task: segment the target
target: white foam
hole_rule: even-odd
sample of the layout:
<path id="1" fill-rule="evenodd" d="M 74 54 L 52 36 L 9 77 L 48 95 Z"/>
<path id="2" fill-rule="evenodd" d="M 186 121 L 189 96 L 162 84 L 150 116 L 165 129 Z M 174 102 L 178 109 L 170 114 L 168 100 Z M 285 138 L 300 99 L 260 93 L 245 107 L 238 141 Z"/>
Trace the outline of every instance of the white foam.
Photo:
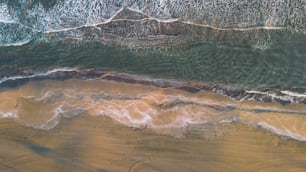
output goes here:
<path id="1" fill-rule="evenodd" d="M 76 68 L 62 67 L 64 68 L 58 68 L 45 72 L 47 73 L 42 73 L 39 75 L 46 76 L 44 75 L 48 75 L 58 72 L 67 72 L 78 71 L 78 69 Z"/>
<path id="2" fill-rule="evenodd" d="M 71 68 L 65 67 L 63 68 L 59 68 L 47 71 L 48 72 L 36 73 L 31 75 L 23 76 L 20 75 L 18 76 L 4 77 L 0 79 L 0 84 L 4 83 L 4 82 L 17 80 L 24 79 L 29 79 L 37 77 L 46 76 L 50 75 L 54 73 L 61 72 L 65 72 L 78 71 L 78 69 L 76 68 Z"/>
<path id="3" fill-rule="evenodd" d="M 7 43 L 1 44 L 1 47 L 5 47 L 20 46 L 25 45 L 31 42 L 32 40 L 33 39 L 29 39 L 27 40 L 19 41 L 12 43 Z"/>
<path id="4" fill-rule="evenodd" d="M 306 98 L 306 94 L 305 93 L 303 94 L 295 92 L 284 90 L 286 91 L 281 91 L 282 94 L 285 94 L 291 96 L 297 97 Z"/>
<path id="5" fill-rule="evenodd" d="M 182 127 L 186 127 L 192 125 L 196 125 L 208 123 L 210 122 L 206 120 L 198 120 L 191 118 L 180 116 L 176 119 L 180 125 L 177 126 L 173 125 L 175 126 L 171 125 L 173 126 L 169 125 L 173 128 L 173 127 L 177 127 L 181 128 Z"/>
<path id="6" fill-rule="evenodd" d="M 282 130 L 276 127 L 272 126 L 265 122 L 261 122 L 257 123 L 257 126 L 261 127 L 274 133 L 278 135 L 288 137 L 296 140 L 305 142 L 306 141 L 306 137 L 305 135 L 301 135 L 290 130 L 286 129 L 287 130 Z"/>
<path id="7" fill-rule="evenodd" d="M 188 24 L 191 25 L 203 27 L 210 28 L 215 30 L 226 31 L 233 31 L 231 30 L 238 31 L 246 31 L 259 30 L 263 29 L 264 30 L 284 30 L 287 28 L 285 27 L 271 27 L 261 26 L 253 27 L 237 28 L 223 28 L 211 25 L 201 24 L 188 21 L 183 21 L 182 23 Z"/>
<path id="8" fill-rule="evenodd" d="M 0 22 L 9 23 L 14 21 L 12 17 L 10 15 L 8 11 L 8 8 L 6 3 L 0 3 Z"/>
<path id="9" fill-rule="evenodd" d="M 105 103 L 104 105 L 104 109 L 102 110 L 98 110 L 98 113 L 101 115 L 107 116 L 124 125 L 137 128 L 141 128 L 150 125 L 152 121 L 152 116 L 154 116 L 156 112 L 152 109 L 145 111 L 141 111 L 137 106 L 137 104 L 133 103 L 128 104 L 125 106 L 120 106 L 115 104 L 109 103 Z M 133 117 L 132 111 L 136 112 L 138 117 Z M 95 111 L 91 113 L 96 113 L 96 111 Z"/>
<path id="10" fill-rule="evenodd" d="M 53 95 L 53 92 L 51 91 L 47 91 L 39 98 L 37 98 L 37 101 L 43 101 L 49 98 Z M 30 98 L 33 98 L 33 96 L 30 96 Z"/>
<path id="11" fill-rule="evenodd" d="M 61 117 L 62 111 L 60 107 L 59 107 L 54 110 L 54 115 L 49 119 L 45 122 L 37 125 L 34 125 L 29 123 L 25 124 L 26 126 L 36 128 L 34 129 L 46 130 L 50 130 L 54 128 L 60 123 L 60 119 Z"/>
<path id="12" fill-rule="evenodd" d="M 286 90 L 284 90 L 280 91 L 281 95 L 279 95 L 276 93 L 272 91 L 263 92 L 259 91 L 251 90 L 247 90 L 244 92 L 251 94 L 256 94 L 265 95 L 269 96 L 274 99 L 279 99 L 285 101 L 289 101 L 294 103 L 298 103 L 304 98 L 306 98 L 306 94 L 303 94 Z"/>
<path id="13" fill-rule="evenodd" d="M 105 4 L 94 1 L 89 4 L 90 2 L 83 1 L 83 2 L 72 3 L 74 5 L 71 6 L 71 0 L 66 1 L 68 2 L 62 3 L 58 3 L 52 10 L 48 11 L 44 11 L 44 14 L 39 21 L 43 23 L 42 26 L 46 27 L 42 29 L 46 34 L 60 32 L 65 32 L 79 29 L 85 27 L 94 27 L 100 30 L 100 28 L 95 26 L 109 24 L 107 23 L 118 21 L 135 21 L 154 20 L 161 23 L 168 23 L 175 22 L 179 21 L 185 24 L 202 27 L 209 28 L 216 30 L 227 31 L 231 31 L 233 30 L 240 31 L 261 30 L 259 29 L 270 30 L 284 30 L 288 28 L 284 27 L 272 27 L 260 26 L 256 27 L 236 28 L 224 28 L 211 25 L 204 24 L 187 21 L 183 21 L 178 18 L 172 18 L 165 0 L 160 0 L 158 7 L 152 7 L 158 9 L 156 16 L 161 17 L 161 19 L 144 12 L 137 7 L 126 7 L 124 6 L 119 8 L 117 7 L 109 7 L 105 6 Z M 63 18 L 58 16 L 58 14 L 65 14 L 68 19 L 71 16 L 77 15 L 82 16 L 88 16 L 85 22 L 78 22 L 80 24 L 69 27 L 62 27 L 63 24 L 61 20 L 54 20 L 57 18 Z M 148 16 L 148 17 L 139 20 L 129 19 L 115 19 L 118 14 L 122 12 L 126 8 L 132 11 Z M 32 13 L 34 14 L 42 8 L 41 5 L 37 5 L 36 9 L 34 9 Z M 76 10 L 85 6 L 88 7 L 91 7 L 85 10 Z M 71 11 L 75 11 L 78 13 L 71 13 Z M 69 11 L 65 10 L 68 8 L 72 10 Z M 103 12 L 105 11 L 110 11 L 107 13 Z M 91 5 L 93 4 L 99 4 L 97 5 Z M 97 13 L 93 13 L 94 10 Z M 47 24 L 45 21 L 49 21 Z M 52 23 L 52 26 L 49 24 Z M 49 20 L 53 21 L 51 22 Z"/>
<path id="14" fill-rule="evenodd" d="M 269 92 L 264 92 L 252 90 L 247 90 L 244 92 L 251 94 L 256 94 L 267 95 L 268 93 Z"/>
<path id="15" fill-rule="evenodd" d="M 18 117 L 18 113 L 15 111 L 11 111 L 13 112 L 0 112 L 0 116 L 3 118 L 10 119 L 17 118 Z"/>
<path id="16" fill-rule="evenodd" d="M 18 46 L 24 45 L 28 43 L 33 39 L 29 38 L 31 37 L 29 33 L 25 33 L 23 34 L 24 38 L 16 37 L 15 32 L 19 32 L 19 34 L 21 34 L 23 30 L 19 30 L 22 28 L 30 28 L 28 27 L 23 25 L 16 20 L 9 14 L 8 7 L 6 3 L 0 3 L 0 26 L 2 30 L 1 29 L 0 36 L 0 45 L 1 47 Z M 5 26 L 10 26 L 8 27 Z"/>

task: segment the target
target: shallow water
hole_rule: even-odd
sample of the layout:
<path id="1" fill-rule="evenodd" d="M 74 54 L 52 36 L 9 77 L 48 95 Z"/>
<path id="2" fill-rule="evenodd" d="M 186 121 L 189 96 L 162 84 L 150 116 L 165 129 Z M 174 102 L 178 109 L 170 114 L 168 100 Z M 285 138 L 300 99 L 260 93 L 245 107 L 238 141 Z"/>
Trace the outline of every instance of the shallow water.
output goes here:
<path id="1" fill-rule="evenodd" d="M 0 167 L 1 171 L 69 171 L 204 171 L 276 171 L 280 170 L 293 171 L 304 171 L 306 167 L 305 116 L 300 114 L 306 112 L 304 105 L 295 104 L 284 106 L 277 103 L 266 103 L 254 101 L 237 102 L 229 98 L 207 91 L 192 93 L 174 89 L 99 80 L 73 80 L 55 81 L 50 80 L 31 82 L 17 89 L 2 91 L 0 95 L 1 100 L 5 100 L 6 104 L 1 104 L 1 110 L 6 113 L 0 121 L 1 130 Z"/>
<path id="2" fill-rule="evenodd" d="M 291 37 L 283 33 L 276 33 L 275 37 L 281 37 L 274 42 L 280 42 L 265 50 L 260 50 L 249 47 L 224 45 L 220 45 L 212 43 L 201 43 L 184 47 L 164 49 L 144 49 L 134 50 L 102 45 L 99 43 L 92 43 L 77 45 L 66 44 L 61 42 L 31 44 L 19 47 L 4 47 L 0 48 L 1 57 L 0 76 L 25 75 L 33 73 L 61 67 L 77 67 L 82 69 L 113 70 L 143 75 L 153 76 L 157 78 L 172 78 L 182 80 L 193 80 L 230 85 L 234 85 L 238 87 L 262 88 L 305 89 L 306 75 L 305 57 L 306 51 L 303 45 L 306 43 L 305 35 L 292 35 Z"/>
<path id="3" fill-rule="evenodd" d="M 170 137 L 157 134 L 148 130 L 134 130 L 120 125 L 102 117 L 80 116 L 69 121 L 65 121 L 54 130 L 47 132 L 35 130 L 15 125 L 7 121 L 1 123 L 2 130 L 1 137 L 1 171 L 41 171 L 42 168 L 46 171 L 158 171 L 201 171 L 205 170 L 210 171 L 273 171 L 281 170 L 292 171 L 303 171 L 305 168 L 305 145 L 301 143 L 290 140 L 283 139 L 259 129 L 254 129 L 244 125 L 236 124 L 229 126 L 222 126 L 206 125 L 188 128 L 189 134 L 183 139 L 177 139 Z"/>
<path id="4" fill-rule="evenodd" d="M 159 88 L 154 86 L 138 84 L 131 84 L 113 81 L 103 80 L 90 80 L 70 79 L 62 81 L 47 80 L 30 82 L 18 88 L 0 92 L 0 97 L 3 102 L 0 106 L 2 119 L 10 119 L 24 126 L 45 130 L 50 130 L 56 127 L 64 117 L 68 119 L 85 113 L 95 117 L 106 116 L 126 126 L 134 128 L 148 128 L 159 133 L 168 134 L 175 137 L 183 137 L 184 133 L 177 132 L 171 133 L 172 129 L 183 129 L 189 125 L 202 124 L 229 124 L 237 122 L 257 128 L 262 128 L 281 136 L 286 136 L 301 141 L 306 141 L 306 135 L 305 131 L 306 123 L 306 108 L 304 104 L 299 104 L 293 103 L 285 106 L 275 102 L 266 103 L 254 100 L 247 100 L 240 102 L 235 101 L 229 97 L 222 96 L 213 92 L 204 90 L 194 93 L 172 88 Z"/>

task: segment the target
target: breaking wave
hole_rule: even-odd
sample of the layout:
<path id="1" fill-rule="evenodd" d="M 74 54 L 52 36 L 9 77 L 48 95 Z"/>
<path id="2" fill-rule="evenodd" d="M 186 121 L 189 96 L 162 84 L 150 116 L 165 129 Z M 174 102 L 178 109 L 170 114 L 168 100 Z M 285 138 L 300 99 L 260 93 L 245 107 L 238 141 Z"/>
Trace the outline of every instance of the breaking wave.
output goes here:
<path id="1" fill-rule="evenodd" d="M 292 138 L 301 141 L 306 141 L 305 129 L 306 125 L 306 108 L 304 104 L 293 102 L 289 104 L 285 105 L 275 102 L 265 102 L 252 99 L 238 101 L 233 98 L 219 94 L 207 89 L 199 88 L 199 83 L 192 85 L 180 81 L 157 79 L 152 79 L 145 77 L 109 72 L 95 74 L 95 78 L 85 79 L 86 72 L 77 69 L 67 68 L 60 68 L 41 73 L 35 74 L 36 77 L 45 77 L 59 73 L 71 76 L 62 81 L 52 80 L 41 80 L 24 84 L 13 90 L 10 89 L 0 92 L 0 98 L 4 104 L 0 104 L 1 113 L 0 117 L 14 120 L 20 124 L 38 129 L 49 130 L 57 126 L 63 118 L 69 118 L 80 115 L 105 116 L 110 118 L 117 122 L 130 127 L 137 128 L 149 128 L 158 132 L 173 128 L 184 128 L 190 125 L 203 124 L 208 124 L 221 125 L 239 122 L 256 127 L 259 127 L 279 135 Z M 283 97 L 305 98 L 305 94 L 296 93 L 288 91 L 282 91 Z M 255 94 L 255 91 L 244 91 L 249 94 Z M 23 77 L 13 77 L 11 80 L 21 79 Z M 2 79 L 2 85 L 10 79 Z M 34 77 L 34 75 L 24 76 L 29 79 Z M 258 95 L 262 94 L 266 96 L 266 93 L 256 92 Z M 68 79 L 73 77 L 82 79 Z M 70 72 L 74 72 L 72 76 Z"/>
<path id="2" fill-rule="evenodd" d="M 75 68 L 58 68 L 56 69 L 50 70 L 46 72 L 37 72 L 33 74 L 21 75 L 14 76 L 2 77 L 0 80 L 0 85 L 7 82 L 12 81 L 24 80 L 28 79 L 44 77 L 52 76 L 52 74 L 54 74 L 62 72 L 70 72 L 77 71 L 77 69 Z"/>
<path id="3" fill-rule="evenodd" d="M 5 77 L 0 78 L 0 87 L 4 87 L 8 82 L 10 86 L 15 84 L 13 82 L 19 83 L 20 80 L 26 82 L 32 80 L 52 79 L 59 80 L 64 79 L 75 78 L 89 80 L 97 80 L 95 79 L 110 80 L 123 82 L 130 83 L 137 83 L 146 85 L 150 85 L 163 88 L 175 88 L 177 89 L 195 93 L 204 90 L 212 91 L 219 94 L 229 97 L 237 101 L 255 100 L 265 102 L 277 102 L 284 105 L 292 103 L 297 103 L 306 104 L 306 90 L 301 89 L 297 92 L 288 90 L 282 90 L 270 88 L 265 88 L 266 91 L 254 90 L 249 90 L 246 88 L 231 86 L 222 85 L 199 82 L 188 82 L 180 81 L 172 79 L 156 79 L 144 76 L 140 76 L 109 71 L 87 70 L 81 70 L 77 68 L 64 67 L 50 70 L 43 72 L 36 72 L 20 75 Z"/>
<path id="4" fill-rule="evenodd" d="M 209 1 L 197 2 L 184 2 L 168 0 L 150 1 L 126 1 L 116 2 L 108 0 L 101 1 L 75 0 L 54 1 L 52 6 L 48 6 L 43 2 L 38 1 L 32 2 L 28 2 L 16 0 L 15 5 L 9 5 L 14 3 L 0 2 L 0 28 L 5 31 L 0 33 L 2 38 L 0 41 L 0 46 L 20 46 L 32 40 L 54 41 L 65 40 L 69 42 L 70 39 L 82 41 L 99 41 L 105 44 L 116 45 L 132 48 L 144 46 L 151 47 L 163 47 L 166 43 L 167 46 L 189 44 L 193 42 L 207 41 L 211 41 L 230 44 L 234 42 L 239 44 L 248 42 L 251 47 L 264 50 L 269 48 L 273 42 L 272 37 L 272 32 L 287 31 L 295 30 L 301 33 L 305 33 L 305 27 L 298 22 L 298 19 L 304 17 L 304 13 L 296 7 L 304 6 L 302 4 L 290 2 L 286 3 L 269 3 L 264 6 L 260 3 L 256 3 L 249 5 L 247 1 L 238 3 L 245 4 L 244 9 L 236 8 L 237 2 L 233 3 L 227 3 L 229 8 L 223 8 L 223 4 L 217 4 Z M 254 5 L 264 12 L 260 12 L 262 16 L 258 16 L 258 11 L 254 10 Z M 298 18 L 296 20 L 290 19 L 288 12 Z M 278 9 L 272 12 L 271 9 Z M 223 40 L 219 40 L 220 35 Z M 172 40 L 167 44 L 167 40 Z"/>

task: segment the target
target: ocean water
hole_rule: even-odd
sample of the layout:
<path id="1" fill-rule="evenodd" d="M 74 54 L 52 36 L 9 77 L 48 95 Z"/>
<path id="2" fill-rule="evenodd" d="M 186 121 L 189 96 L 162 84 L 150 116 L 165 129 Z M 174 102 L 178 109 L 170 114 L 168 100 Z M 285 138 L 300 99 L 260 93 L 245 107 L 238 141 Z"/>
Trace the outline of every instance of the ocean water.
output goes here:
<path id="1" fill-rule="evenodd" d="M 198 3 L 191 8 L 187 2 L 173 1 L 144 2 L 78 1 L 63 0 L 57 1 L 8 1 L 2 0 L 0 6 L 0 171 L 95 171 L 99 172 L 116 171 L 306 171 L 306 40 L 303 10 L 306 6 L 300 6 L 298 1 L 285 8 L 279 3 L 280 9 L 272 12 L 254 1 L 262 10 L 261 18 L 247 5 L 241 10 L 229 5 L 229 11 L 221 8 L 221 12 L 212 12 L 200 16 L 206 7 Z M 218 8 L 212 3 L 206 3 L 213 9 Z M 187 10 L 195 8 L 194 14 Z"/>

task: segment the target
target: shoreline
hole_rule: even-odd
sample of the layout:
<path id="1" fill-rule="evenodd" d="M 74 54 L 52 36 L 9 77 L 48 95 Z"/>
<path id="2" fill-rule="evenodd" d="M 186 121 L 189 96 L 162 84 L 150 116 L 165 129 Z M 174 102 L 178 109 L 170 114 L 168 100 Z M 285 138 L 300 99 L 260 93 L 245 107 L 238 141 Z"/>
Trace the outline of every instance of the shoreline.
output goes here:
<path id="1" fill-rule="evenodd" d="M 209 90 L 201 90 L 194 92 L 179 89 L 178 85 L 166 87 L 158 87 L 152 84 L 147 83 L 153 80 L 140 80 L 148 84 L 140 83 L 138 83 L 139 79 L 129 83 L 116 80 L 108 73 L 103 75 L 106 78 L 91 80 L 78 79 L 52 80 L 48 79 L 42 80 L 32 81 L 14 89 L 8 89 L 0 92 L 0 97 L 5 103 L 0 105 L 0 117 L 7 119 L 11 119 L 22 125 L 41 130 L 52 130 L 61 123 L 62 119 L 69 119 L 86 113 L 96 117 L 103 116 L 108 117 L 125 126 L 137 129 L 148 128 L 158 132 L 165 132 L 174 129 L 183 129 L 191 125 L 206 124 L 214 124 L 219 125 L 228 124 L 232 124 L 237 122 L 257 128 L 261 128 L 281 136 L 287 137 L 304 142 L 306 138 L 304 131 L 306 115 L 306 105 L 299 103 L 294 103 L 283 105 L 277 102 L 264 102 L 252 100 L 237 101 L 231 98 Z"/>
<path id="2" fill-rule="evenodd" d="M 126 83 L 148 85 L 154 86 L 160 88 L 172 88 L 192 93 L 196 93 L 202 90 L 215 92 L 215 93 L 232 98 L 234 100 L 239 101 L 252 100 L 264 102 L 266 103 L 271 102 L 276 102 L 282 105 L 285 105 L 293 103 L 304 104 L 306 105 L 306 89 L 298 88 L 286 90 L 275 88 L 259 88 L 255 89 L 247 88 L 243 88 L 242 86 L 226 85 L 219 84 L 207 83 L 200 81 L 187 81 L 172 79 L 159 79 L 147 76 L 124 73 L 120 72 L 110 71 L 92 70 L 94 69 L 86 70 L 80 70 L 76 68 L 69 68 L 65 67 L 51 70 L 44 72 L 33 72 L 32 74 L 20 75 L 13 76 L 0 78 L 0 88 L 12 88 L 21 86 L 28 82 L 37 80 L 38 81 L 50 79 L 55 80 L 79 79 L 88 80 L 107 80 Z"/>

